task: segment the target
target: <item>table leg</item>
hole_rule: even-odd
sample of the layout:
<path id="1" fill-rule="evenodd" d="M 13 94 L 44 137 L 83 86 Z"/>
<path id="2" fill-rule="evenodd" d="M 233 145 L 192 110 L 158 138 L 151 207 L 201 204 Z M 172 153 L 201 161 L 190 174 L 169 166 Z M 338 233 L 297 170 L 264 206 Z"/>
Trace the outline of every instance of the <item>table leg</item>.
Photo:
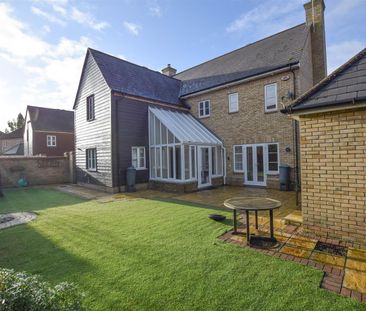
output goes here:
<path id="1" fill-rule="evenodd" d="M 255 224 L 257 231 L 258 229 L 258 211 L 255 211 Z"/>
<path id="2" fill-rule="evenodd" d="M 274 231 L 273 216 L 273 210 L 271 210 L 269 211 L 270 217 L 270 237 L 273 238 L 274 238 Z"/>
<path id="3" fill-rule="evenodd" d="M 234 229 L 233 233 L 236 234 L 237 234 L 237 213 L 235 208 L 233 211 L 233 223 Z"/>
<path id="4" fill-rule="evenodd" d="M 250 231 L 249 216 L 249 211 L 246 211 L 246 228 L 247 242 L 249 246 L 250 243 Z"/>

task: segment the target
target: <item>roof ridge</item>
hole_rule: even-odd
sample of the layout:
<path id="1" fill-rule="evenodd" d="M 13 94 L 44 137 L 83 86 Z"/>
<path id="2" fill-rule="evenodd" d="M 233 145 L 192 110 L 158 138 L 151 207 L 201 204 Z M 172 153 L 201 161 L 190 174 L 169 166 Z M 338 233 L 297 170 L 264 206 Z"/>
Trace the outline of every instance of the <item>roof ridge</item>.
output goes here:
<path id="1" fill-rule="evenodd" d="M 285 32 L 296 28 L 301 26 L 305 26 L 306 24 L 307 23 L 302 23 L 295 26 L 288 28 L 276 33 L 263 38 L 251 43 L 249 43 L 243 46 L 223 54 L 201 63 L 186 69 L 180 72 L 173 76 L 176 76 L 187 71 L 200 66 L 202 65 L 218 59 L 225 56 L 229 55 L 237 51 L 248 47 L 252 45 L 256 44 L 260 42 L 276 36 L 281 34 Z"/>
<path id="2" fill-rule="evenodd" d="M 39 106 L 27 105 L 27 110 L 29 107 L 34 108 L 42 109 L 53 110 L 57 110 L 61 111 L 72 112 L 73 114 L 73 110 L 69 110 L 56 108 L 51 108 Z"/>
<path id="3" fill-rule="evenodd" d="M 95 52 L 111 57 L 123 62 L 125 62 L 134 66 L 139 67 L 143 69 L 148 70 L 155 73 L 163 76 L 167 78 L 173 79 L 177 81 L 182 81 L 178 79 L 170 76 L 165 75 L 162 73 L 156 70 L 151 69 L 145 66 L 140 65 L 117 57 L 117 56 L 112 55 L 98 50 L 88 47 L 88 50 L 92 52 L 94 51 Z"/>
<path id="4" fill-rule="evenodd" d="M 366 47 L 359 52 L 342 65 L 337 68 L 330 74 L 324 78 L 307 91 L 300 96 L 291 104 L 286 108 L 291 109 L 295 107 L 301 102 L 307 99 L 322 87 L 328 84 L 334 80 L 340 73 L 347 69 L 351 66 L 356 62 L 366 55 Z M 288 111 L 287 109 L 284 110 Z"/>

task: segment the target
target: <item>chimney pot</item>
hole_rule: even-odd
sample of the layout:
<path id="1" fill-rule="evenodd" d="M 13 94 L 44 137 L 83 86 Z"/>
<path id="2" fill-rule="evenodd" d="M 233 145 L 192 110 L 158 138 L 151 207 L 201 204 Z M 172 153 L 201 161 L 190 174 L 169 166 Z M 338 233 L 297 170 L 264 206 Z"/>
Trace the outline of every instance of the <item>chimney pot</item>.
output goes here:
<path id="1" fill-rule="evenodd" d="M 165 75 L 169 76 L 170 77 L 175 75 L 177 71 L 175 68 L 171 67 L 171 64 L 167 64 L 167 67 L 161 70 L 161 72 Z"/>

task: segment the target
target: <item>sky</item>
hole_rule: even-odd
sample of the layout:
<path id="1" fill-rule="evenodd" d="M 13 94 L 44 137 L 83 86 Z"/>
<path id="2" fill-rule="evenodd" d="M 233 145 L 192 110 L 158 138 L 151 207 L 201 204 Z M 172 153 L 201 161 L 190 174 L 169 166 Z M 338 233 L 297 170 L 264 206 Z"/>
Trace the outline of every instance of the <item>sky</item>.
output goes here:
<path id="1" fill-rule="evenodd" d="M 72 110 L 86 49 L 91 47 L 160 72 L 169 62 L 175 68 L 180 71 L 260 39 L 304 22 L 305 18 L 303 6 L 306 0 L 127 0 L 76 1 L 72 0 L 15 0 L 3 2 L 0 0 L 0 130 L 5 130 L 8 120 L 16 117 L 19 112 L 25 114 L 26 106 L 31 105 Z M 366 14 L 366 0 L 325 0 L 326 6 L 325 14 L 328 68 L 328 72 L 332 71 L 366 46 L 365 18 Z"/>

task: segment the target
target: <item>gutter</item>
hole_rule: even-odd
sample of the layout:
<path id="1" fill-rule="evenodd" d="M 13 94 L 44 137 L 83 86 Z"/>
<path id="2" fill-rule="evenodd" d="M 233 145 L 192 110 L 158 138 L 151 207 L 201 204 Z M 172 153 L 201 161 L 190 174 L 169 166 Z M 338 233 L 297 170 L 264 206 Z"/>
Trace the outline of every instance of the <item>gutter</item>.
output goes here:
<path id="1" fill-rule="evenodd" d="M 240 84 L 244 82 L 247 82 L 270 76 L 281 73 L 291 70 L 300 68 L 299 62 L 289 64 L 284 67 L 280 67 L 279 69 L 272 70 L 264 73 L 244 78 L 227 83 L 220 84 L 216 86 L 212 87 L 199 91 L 180 96 L 180 98 L 185 99 L 203 94 L 213 91 L 233 86 Z"/>
<path id="2" fill-rule="evenodd" d="M 324 112 L 338 110 L 355 108 L 355 106 L 360 107 L 366 106 L 366 96 L 361 96 L 363 97 L 359 97 L 351 99 L 346 99 L 333 101 L 331 104 L 326 102 L 322 103 L 314 104 L 308 107 L 301 107 L 297 108 L 296 106 L 288 106 L 285 108 L 280 110 L 281 113 L 288 114 L 300 115 L 311 114 L 319 112 Z M 364 101 L 365 103 L 358 105 L 358 103 Z"/>

